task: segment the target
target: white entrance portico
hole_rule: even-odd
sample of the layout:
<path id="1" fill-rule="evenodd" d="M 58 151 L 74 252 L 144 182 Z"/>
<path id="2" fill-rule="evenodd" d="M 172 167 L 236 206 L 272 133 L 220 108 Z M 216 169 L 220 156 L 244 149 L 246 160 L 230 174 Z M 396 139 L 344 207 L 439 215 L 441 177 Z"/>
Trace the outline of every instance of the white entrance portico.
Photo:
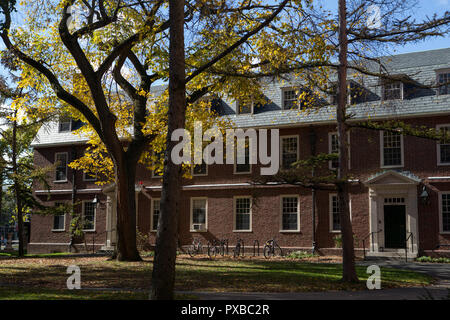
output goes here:
<path id="1" fill-rule="evenodd" d="M 417 186 L 422 180 L 409 172 L 392 170 L 388 170 L 379 173 L 371 177 L 364 183 L 369 189 L 369 211 L 370 235 L 369 239 L 370 245 L 370 256 L 396 256 L 396 254 L 405 254 L 405 245 L 409 256 L 416 257 L 418 250 L 418 205 Z"/>

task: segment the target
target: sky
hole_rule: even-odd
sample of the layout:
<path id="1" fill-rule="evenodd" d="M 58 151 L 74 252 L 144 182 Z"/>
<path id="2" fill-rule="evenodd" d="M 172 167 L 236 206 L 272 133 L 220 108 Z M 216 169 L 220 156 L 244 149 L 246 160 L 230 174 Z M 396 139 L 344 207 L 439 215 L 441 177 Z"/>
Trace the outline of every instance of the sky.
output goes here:
<path id="1" fill-rule="evenodd" d="M 392 54 L 399 54 L 422 51 L 446 48 L 450 48 L 450 35 L 444 38 L 431 38 L 421 42 L 409 44 L 405 46 L 395 46 L 393 49 Z M 450 10 L 450 0 L 416 0 L 418 4 L 412 17 L 418 21 L 422 20 L 427 17 L 431 17 L 434 13 L 441 14 Z M 338 0 L 318 0 L 323 6 L 323 7 L 337 13 Z M 412 0 L 403 0 L 407 2 Z"/>
<path id="2" fill-rule="evenodd" d="M 391 54 L 399 54 L 422 51 L 446 48 L 450 47 L 450 35 L 444 38 L 432 38 L 416 43 L 412 43 L 405 46 L 396 46 L 392 48 Z M 450 10 L 450 0 L 415 0 L 419 3 L 412 17 L 419 21 L 435 13 L 441 14 L 447 10 Z M 337 8 L 338 0 L 315 0 L 323 5 L 323 7 L 337 13 Z M 0 42 L 0 49 L 4 49 L 4 45 Z M 4 74 L 4 70 L 0 67 L 0 74 Z M 407 2 L 412 0 L 403 0 Z"/>

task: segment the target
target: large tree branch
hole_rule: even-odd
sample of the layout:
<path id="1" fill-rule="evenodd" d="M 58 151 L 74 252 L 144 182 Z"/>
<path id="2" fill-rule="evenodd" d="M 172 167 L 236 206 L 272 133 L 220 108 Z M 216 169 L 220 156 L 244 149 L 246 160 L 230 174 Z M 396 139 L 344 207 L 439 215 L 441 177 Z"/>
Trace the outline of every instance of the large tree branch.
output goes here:
<path id="1" fill-rule="evenodd" d="M 197 69 L 190 75 L 186 79 L 186 83 L 187 83 L 206 70 L 225 57 L 234 50 L 244 43 L 251 37 L 256 34 L 271 23 L 276 17 L 283 9 L 290 0 L 284 0 L 278 7 L 265 21 L 260 24 L 254 29 L 246 34 L 233 44 L 217 55 L 209 61 Z"/>
<path id="2" fill-rule="evenodd" d="M 99 120 L 91 110 L 79 99 L 64 89 L 57 78 L 50 69 L 49 69 L 43 64 L 35 60 L 23 52 L 14 45 L 12 43 L 8 35 L 8 31 L 11 23 L 10 13 L 4 10 L 5 18 L 5 24 L 2 30 L 1 37 L 7 49 L 22 61 L 29 65 L 46 77 L 57 96 L 59 98 L 79 111 L 92 126 L 102 140 L 104 139 Z"/>

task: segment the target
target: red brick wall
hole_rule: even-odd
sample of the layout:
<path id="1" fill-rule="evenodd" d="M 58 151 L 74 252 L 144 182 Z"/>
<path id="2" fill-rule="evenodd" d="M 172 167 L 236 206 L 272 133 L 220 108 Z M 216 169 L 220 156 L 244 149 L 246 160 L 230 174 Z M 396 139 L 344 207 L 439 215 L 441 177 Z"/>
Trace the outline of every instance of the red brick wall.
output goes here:
<path id="1" fill-rule="evenodd" d="M 246 246 L 251 245 L 256 238 L 261 243 L 274 236 L 283 247 L 312 247 L 311 190 L 298 187 L 282 187 L 185 190 L 181 199 L 180 232 L 181 244 L 189 244 L 193 237 L 201 237 L 205 241 L 228 238 L 232 244 L 240 237 L 245 241 Z M 350 140 L 351 160 L 351 175 L 362 182 L 375 173 L 382 171 L 380 167 L 380 135 L 378 131 L 354 128 L 351 132 Z M 436 141 L 404 136 L 404 167 L 400 169 L 409 171 L 423 179 L 432 176 L 450 176 L 450 166 L 437 166 Z M 432 204 L 426 205 L 419 204 L 419 248 L 424 249 L 432 249 L 439 243 L 450 243 L 450 235 L 439 234 L 438 191 L 450 191 L 450 183 L 433 182 L 428 190 Z M 369 232 L 369 204 L 368 189 L 361 183 L 355 183 L 351 189 L 351 205 L 353 229 L 361 247 L 361 241 Z M 230 184 L 247 182 L 258 176 L 260 171 L 258 165 L 253 165 L 251 174 L 233 174 L 233 165 L 214 165 L 208 167 L 208 175 L 184 181 L 184 184 Z M 300 233 L 280 233 L 280 197 L 284 194 L 300 194 Z M 334 247 L 334 233 L 329 232 L 329 197 L 327 191 L 317 191 L 316 235 L 319 247 L 326 248 Z M 253 232 L 233 232 L 233 195 L 251 195 L 255 201 L 253 209 Z M 51 233 L 52 217 L 33 216 L 31 226 L 31 242 L 68 242 L 67 233 Z M 190 197 L 208 197 L 208 231 L 204 233 L 193 233 L 189 232 L 190 208 Z M 310 155 L 310 126 L 280 129 L 280 136 L 299 134 L 300 158 L 307 159 Z M 148 233 L 150 228 L 150 200 L 141 194 L 138 198 L 139 214 L 138 218 L 139 230 L 144 233 Z M 70 152 L 70 146 L 56 148 L 39 148 L 35 150 L 35 164 L 41 166 L 52 164 L 54 159 L 54 153 L 64 151 Z M 334 125 L 314 126 L 316 134 L 316 153 L 328 153 L 328 132 L 335 132 Z M 450 123 L 450 116 L 432 117 L 405 120 L 414 125 L 426 125 L 434 128 L 437 124 Z M 152 178 L 149 171 L 141 166 L 138 170 L 138 181 L 142 181 L 145 186 L 155 186 L 160 184 L 160 178 Z M 97 233 L 103 232 L 105 227 L 105 211 L 104 207 L 97 211 Z M 77 172 L 77 189 L 100 188 L 94 184 L 83 182 L 81 172 Z M 71 168 L 68 173 L 69 182 L 61 184 L 52 184 L 53 189 L 71 189 Z M 53 197 L 51 201 L 56 201 L 60 198 L 70 199 L 70 194 Z M 93 194 L 78 195 L 79 198 L 93 198 Z M 147 191 L 154 197 L 160 197 L 159 192 Z M 82 146 L 78 146 L 76 152 L 81 153 Z M 152 233 L 151 241 L 153 244 L 155 233 Z M 105 197 L 101 197 L 101 202 L 105 204 Z M 418 195 L 422 191 L 418 186 Z"/>

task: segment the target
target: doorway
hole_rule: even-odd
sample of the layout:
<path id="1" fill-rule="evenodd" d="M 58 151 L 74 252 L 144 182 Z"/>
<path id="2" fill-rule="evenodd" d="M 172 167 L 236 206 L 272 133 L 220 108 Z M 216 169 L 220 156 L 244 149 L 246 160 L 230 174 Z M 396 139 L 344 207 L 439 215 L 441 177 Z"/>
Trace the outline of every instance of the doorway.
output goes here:
<path id="1" fill-rule="evenodd" d="M 385 248 L 405 248 L 406 230 L 406 212 L 405 205 L 384 205 L 384 224 L 385 244 Z"/>

